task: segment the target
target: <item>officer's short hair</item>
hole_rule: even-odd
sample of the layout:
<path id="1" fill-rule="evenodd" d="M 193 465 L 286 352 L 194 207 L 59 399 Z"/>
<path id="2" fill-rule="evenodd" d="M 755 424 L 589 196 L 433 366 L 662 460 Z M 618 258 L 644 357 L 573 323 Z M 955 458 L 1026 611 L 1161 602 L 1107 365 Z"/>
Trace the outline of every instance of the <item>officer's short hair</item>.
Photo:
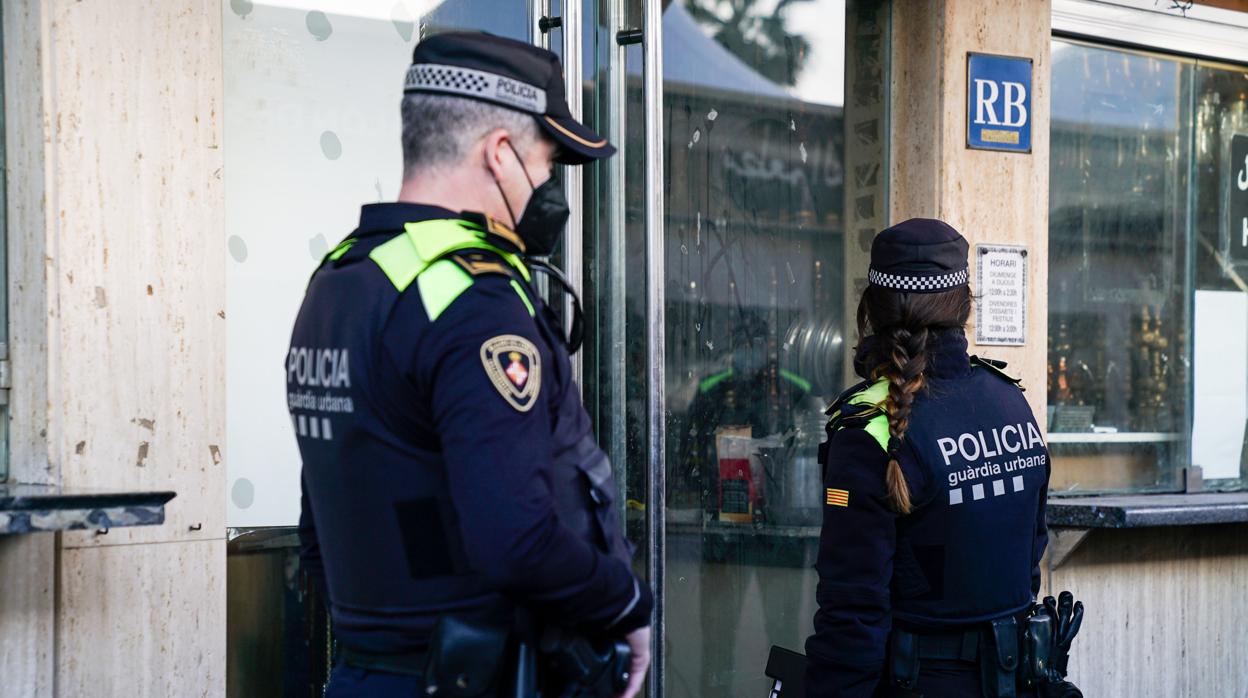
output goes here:
<path id="1" fill-rule="evenodd" d="M 496 128 L 506 129 L 513 137 L 513 144 L 523 155 L 529 146 L 542 137 L 532 115 L 477 100 L 439 94 L 413 93 L 405 95 L 401 105 L 404 176 L 408 177 L 418 172 L 456 165 L 466 157 L 470 149 L 483 135 Z"/>

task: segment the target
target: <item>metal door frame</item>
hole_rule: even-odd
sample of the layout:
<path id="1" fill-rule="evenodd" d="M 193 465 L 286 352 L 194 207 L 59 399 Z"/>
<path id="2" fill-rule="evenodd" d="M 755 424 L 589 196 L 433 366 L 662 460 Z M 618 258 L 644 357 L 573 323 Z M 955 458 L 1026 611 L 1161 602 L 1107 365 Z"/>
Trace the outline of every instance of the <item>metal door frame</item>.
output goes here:
<path id="1" fill-rule="evenodd" d="M 647 340 L 646 351 L 648 384 L 647 399 L 647 453 L 649 489 L 646 508 L 649 578 L 655 593 L 652 632 L 653 661 L 648 684 L 648 693 L 652 698 L 662 694 L 665 672 L 664 582 L 665 578 L 665 508 L 666 496 L 665 467 L 666 425 L 665 396 L 665 304 L 664 193 L 662 47 L 662 0 L 645 0 L 643 20 L 643 86 L 645 109 L 645 235 Z"/>
<path id="2" fill-rule="evenodd" d="M 664 517 L 666 494 L 665 469 L 666 424 L 665 411 L 665 271 L 663 191 L 665 178 L 663 152 L 662 0 L 643 0 L 642 52 L 643 56 L 643 92 L 645 119 L 643 157 L 645 163 L 644 194 L 646 205 L 644 220 L 647 390 L 646 415 L 647 506 L 646 511 L 648 576 L 655 598 L 652 620 L 652 664 L 646 693 L 653 698 L 662 694 L 665 659 L 664 606 L 665 538 Z M 566 99 L 573 118 L 583 119 L 583 0 L 560 0 L 559 15 Z M 578 295 L 584 290 L 584 184 L 582 168 L 564 168 L 563 185 L 571 213 L 563 238 L 564 272 Z M 542 20 L 551 16 L 552 0 L 530 0 L 533 43 L 550 48 L 550 30 L 542 28 Z M 624 111 L 626 88 L 624 47 L 617 43 L 610 59 L 619 63 L 619 70 L 611 70 L 612 105 Z M 612 190 L 608 218 L 609 234 L 624 235 L 624 209 L 621 196 Z M 612 0 L 609 10 L 612 34 L 636 28 L 624 26 L 624 0 Z M 625 134 L 622 128 L 624 113 L 612 115 L 612 140 L 623 147 Z M 615 183 L 624 181 L 624 158 L 622 153 L 607 164 L 613 169 Z M 573 375 L 581 385 L 584 366 L 580 353 L 573 357 Z M 614 282 L 623 282 L 622 258 L 610 274 Z M 623 308 L 617 310 L 623 324 Z"/>

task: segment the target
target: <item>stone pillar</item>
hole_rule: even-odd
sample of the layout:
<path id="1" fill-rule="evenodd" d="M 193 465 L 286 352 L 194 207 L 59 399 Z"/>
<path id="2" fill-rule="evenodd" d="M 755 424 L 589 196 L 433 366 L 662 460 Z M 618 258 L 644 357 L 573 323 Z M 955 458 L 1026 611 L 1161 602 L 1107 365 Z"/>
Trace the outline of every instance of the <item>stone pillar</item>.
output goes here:
<path id="1" fill-rule="evenodd" d="M 175 490 L 163 526 L 26 536 L 0 542 L 0 626 L 6 642 L 0 657 L 0 695 L 223 695 L 225 690 L 224 345 L 225 266 L 221 245 L 223 229 L 221 6 L 220 0 L 172 0 L 156 3 L 85 3 L 68 0 L 16 0 L 3 3 L 7 116 L 11 327 L 13 476 L 20 481 L 109 489 Z"/>
<path id="2" fill-rule="evenodd" d="M 946 0 L 942 2 L 893 2 L 890 137 L 890 221 L 896 222 L 913 217 L 938 217 L 956 227 L 972 244 L 972 284 L 976 274 L 975 244 L 1019 244 L 1028 248 L 1026 345 L 1019 347 L 975 346 L 973 326 L 969 330 L 972 353 L 1010 362 L 1007 371 L 1023 379 L 1030 403 L 1043 424 L 1046 398 L 1050 33 L 1051 2 L 1044 0 Z M 1032 58 L 1032 152 L 1028 154 L 967 149 L 967 54 L 972 52 Z"/>
<path id="3" fill-rule="evenodd" d="M 845 156 L 844 188 L 845 200 L 842 226 L 844 245 L 843 275 L 844 281 L 844 382 L 847 387 L 858 381 L 853 370 L 853 348 L 857 345 L 856 314 L 858 303 L 867 284 L 871 242 L 875 234 L 888 226 L 888 118 L 887 114 L 890 10 L 888 5 L 870 0 L 850 0 L 846 5 Z"/>

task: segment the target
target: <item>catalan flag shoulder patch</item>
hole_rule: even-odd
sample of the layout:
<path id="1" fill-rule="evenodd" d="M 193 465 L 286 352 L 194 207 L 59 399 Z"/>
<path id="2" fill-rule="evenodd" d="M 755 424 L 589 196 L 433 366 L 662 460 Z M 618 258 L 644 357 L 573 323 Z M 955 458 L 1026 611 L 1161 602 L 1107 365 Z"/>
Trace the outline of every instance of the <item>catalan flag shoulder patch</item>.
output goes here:
<path id="1" fill-rule="evenodd" d="M 846 490 L 831 488 L 826 488 L 826 504 L 830 506 L 848 507 L 849 499 L 849 492 Z"/>

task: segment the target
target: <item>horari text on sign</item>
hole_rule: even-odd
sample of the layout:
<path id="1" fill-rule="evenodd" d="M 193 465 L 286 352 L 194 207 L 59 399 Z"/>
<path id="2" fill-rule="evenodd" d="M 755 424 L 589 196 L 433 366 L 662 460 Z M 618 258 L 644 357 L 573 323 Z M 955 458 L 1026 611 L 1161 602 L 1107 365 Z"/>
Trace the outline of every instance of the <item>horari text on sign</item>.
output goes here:
<path id="1" fill-rule="evenodd" d="M 976 320 L 975 343 L 982 345 L 1025 345 L 1027 268 L 1028 253 L 1026 247 L 1002 245 L 977 245 L 976 250 L 977 281 L 975 289 L 980 299 L 976 306 Z"/>

